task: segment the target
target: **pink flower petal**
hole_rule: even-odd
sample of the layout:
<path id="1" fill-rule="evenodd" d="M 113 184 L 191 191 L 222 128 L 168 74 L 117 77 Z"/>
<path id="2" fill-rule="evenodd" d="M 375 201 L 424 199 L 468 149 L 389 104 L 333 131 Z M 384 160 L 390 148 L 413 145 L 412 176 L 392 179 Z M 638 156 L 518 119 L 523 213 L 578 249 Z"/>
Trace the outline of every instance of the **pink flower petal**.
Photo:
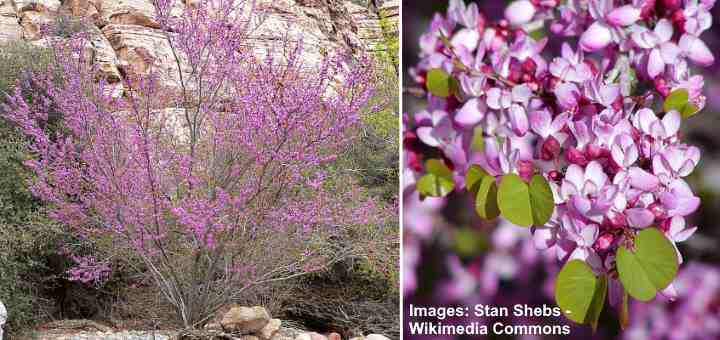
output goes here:
<path id="1" fill-rule="evenodd" d="M 511 3 L 506 9 L 504 13 L 506 19 L 513 25 L 521 25 L 525 23 L 530 22 L 535 14 L 536 10 L 535 6 L 528 0 L 519 0 Z"/>
<path id="2" fill-rule="evenodd" d="M 632 24 L 636 22 L 640 17 L 641 10 L 631 5 L 626 5 L 614 9 L 606 16 L 606 20 L 610 23 L 615 26 L 627 26 Z"/>
<path id="3" fill-rule="evenodd" d="M 612 40 L 610 29 L 606 25 L 601 22 L 597 21 L 590 26 L 582 35 L 579 43 L 583 50 L 588 51 L 595 51 L 603 48 L 610 44 Z"/>

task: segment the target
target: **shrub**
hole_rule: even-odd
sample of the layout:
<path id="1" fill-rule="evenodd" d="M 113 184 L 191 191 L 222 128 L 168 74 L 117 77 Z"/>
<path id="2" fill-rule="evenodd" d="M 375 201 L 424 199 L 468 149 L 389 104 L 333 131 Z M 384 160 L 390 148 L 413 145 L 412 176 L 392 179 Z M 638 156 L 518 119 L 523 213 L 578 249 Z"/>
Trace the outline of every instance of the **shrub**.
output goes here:
<path id="1" fill-rule="evenodd" d="M 235 15 L 233 1 L 221 2 L 218 8 L 188 7 L 180 18 L 169 15 L 169 2 L 157 1 L 158 22 L 162 25 L 178 63 L 179 88 L 167 88 L 158 73 L 130 74 L 124 82 L 128 89 L 123 97 L 112 97 L 105 92 L 103 80 L 97 84 L 77 51 L 85 45 L 80 36 L 53 47 L 58 58 L 63 58 L 61 80 L 52 71 L 34 73 L 34 81 L 47 86 L 41 100 L 30 102 L 16 92 L 3 113 L 32 138 L 31 150 L 36 157 L 27 162 L 36 177 L 31 190 L 50 205 L 50 216 L 70 228 L 74 235 L 93 240 L 100 252 L 137 259 L 186 327 L 201 326 L 219 307 L 241 298 L 246 289 L 300 276 L 322 269 L 350 255 L 351 249 L 339 249 L 329 241 L 342 230 L 373 222 L 374 201 L 352 182 L 329 191 L 325 172 L 319 170 L 347 146 L 359 115 L 374 90 L 368 85 L 372 74 L 363 63 L 346 70 L 344 57 L 330 53 L 313 72 L 307 72 L 301 59 L 302 47 L 291 48 L 285 64 L 255 58 L 243 45 L 247 29 Z M 63 112 L 62 136 L 46 131 L 47 118 L 51 112 Z M 93 278 L 106 267 L 91 265 L 75 275 Z"/>

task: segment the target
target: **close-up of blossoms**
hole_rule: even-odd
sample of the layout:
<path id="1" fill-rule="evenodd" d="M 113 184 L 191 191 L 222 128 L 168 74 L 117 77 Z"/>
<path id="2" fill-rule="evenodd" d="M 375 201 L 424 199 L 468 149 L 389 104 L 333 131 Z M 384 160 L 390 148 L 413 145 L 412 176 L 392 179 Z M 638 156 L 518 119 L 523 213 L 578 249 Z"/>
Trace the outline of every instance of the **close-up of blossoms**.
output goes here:
<path id="1" fill-rule="evenodd" d="M 689 217 L 699 209 L 702 200 L 689 179 L 701 159 L 701 149 L 689 143 L 680 128 L 704 112 L 708 99 L 702 70 L 715 64 L 714 56 L 702 34 L 711 28 L 714 1 L 680 0 L 519 0 L 508 3 L 496 21 L 487 17 L 476 3 L 450 0 L 445 13 L 436 13 L 420 36 L 417 63 L 408 66 L 405 89 L 425 102 L 403 116 L 405 266 L 404 295 L 412 294 L 420 286 L 413 271 L 419 260 L 422 240 L 432 238 L 434 222 L 429 219 L 446 205 L 458 205 L 450 214 L 471 214 L 483 224 L 500 216 L 500 223 L 528 228 L 515 230 L 535 248 L 531 258 L 546 257 L 554 284 L 549 290 L 568 320 L 596 327 L 605 302 L 614 307 L 622 329 L 634 318 L 627 300 L 649 301 L 658 298 L 672 301 L 678 298 L 678 271 L 683 269 L 684 256 L 677 246 L 691 238 L 698 228 Z M 455 275 L 460 267 L 486 286 L 488 274 L 451 258 L 445 268 Z M 509 263 L 525 262 L 530 251 L 510 258 Z M 462 293 L 464 286 L 456 284 L 445 296 Z M 513 271 L 511 263 L 491 272 Z M 460 197 L 470 196 L 471 204 L 457 203 Z M 494 261 L 485 257 L 485 270 Z"/>

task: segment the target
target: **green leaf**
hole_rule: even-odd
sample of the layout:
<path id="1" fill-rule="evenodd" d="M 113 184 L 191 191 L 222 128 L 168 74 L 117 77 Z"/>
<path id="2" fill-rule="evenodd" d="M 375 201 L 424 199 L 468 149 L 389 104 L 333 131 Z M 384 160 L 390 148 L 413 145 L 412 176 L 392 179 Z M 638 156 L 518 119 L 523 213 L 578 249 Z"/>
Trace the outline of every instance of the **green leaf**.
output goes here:
<path id="1" fill-rule="evenodd" d="M 480 152 L 484 152 L 484 140 L 482 128 L 480 126 L 476 126 L 473 130 L 473 135 L 472 139 L 471 148 L 473 151 Z"/>
<path id="2" fill-rule="evenodd" d="M 531 226 L 533 222 L 532 207 L 531 208 L 529 188 L 520 176 L 513 174 L 507 174 L 502 177 L 497 196 L 498 206 L 503 216 L 512 223 L 521 226 Z"/>
<path id="3" fill-rule="evenodd" d="M 497 218 L 500 213 L 497 203 L 497 188 L 495 176 L 484 176 L 482 179 L 476 194 L 475 209 L 479 216 L 485 219 L 490 220 Z"/>
<path id="4" fill-rule="evenodd" d="M 681 88 L 671 92 L 666 98 L 664 102 L 663 108 L 666 113 L 673 110 L 678 111 L 681 115 L 684 120 L 695 114 L 698 110 L 697 106 L 689 102 L 689 94 L 687 90 Z"/>
<path id="5" fill-rule="evenodd" d="M 546 179 L 540 175 L 534 175 L 531 180 L 529 185 L 529 189 L 533 219 L 533 224 L 538 226 L 543 225 L 548 222 L 552 215 L 555 206 L 552 191 Z"/>
<path id="6" fill-rule="evenodd" d="M 497 202 L 499 209 L 503 216 L 511 222 L 520 226 L 543 225 L 550 219 L 554 209 L 554 204 L 553 195 L 549 185 L 543 176 L 537 175 L 533 176 L 529 185 L 520 177 L 514 174 L 503 175 L 498 192 L 497 198 Z"/>
<path id="7" fill-rule="evenodd" d="M 452 172 L 446 165 L 443 160 L 439 159 L 428 159 L 425 164 L 426 171 L 430 174 L 433 174 L 437 176 L 445 178 L 452 179 Z"/>
<path id="8" fill-rule="evenodd" d="M 668 112 L 674 110 L 681 112 L 685 106 L 688 102 L 689 98 L 689 94 L 687 90 L 681 88 L 671 92 L 665 99 L 663 108 L 665 112 Z"/>
<path id="9" fill-rule="evenodd" d="M 469 167 L 465 177 L 465 184 L 468 191 L 474 194 L 476 193 L 478 189 L 483 178 L 490 175 L 482 168 L 478 165 L 474 164 Z"/>
<path id="10" fill-rule="evenodd" d="M 596 331 L 599 319 L 605 304 L 606 297 L 607 291 L 607 275 L 604 273 L 599 276 L 593 298 L 585 320 L 588 323 L 592 326 L 593 332 Z"/>
<path id="11" fill-rule="evenodd" d="M 497 184 L 494 176 L 490 176 L 484 169 L 477 165 L 471 165 L 466 174 L 465 181 L 467 190 L 475 196 L 475 209 L 479 216 L 485 219 L 491 220 L 496 218 L 500 213 L 497 204 Z"/>
<path id="12" fill-rule="evenodd" d="M 683 119 L 686 119 L 692 116 L 696 113 L 698 112 L 698 107 L 691 103 L 688 103 L 680 112 Z"/>
<path id="13" fill-rule="evenodd" d="M 628 250 L 624 245 L 618 249 L 616 260 L 619 277 L 626 291 L 633 297 L 642 301 L 648 301 L 654 298 L 658 291 L 667 287 L 676 276 L 678 268 L 678 262 L 676 253 L 672 244 L 660 231 L 651 227 L 640 231 L 635 238 L 635 251 Z"/>
<path id="14" fill-rule="evenodd" d="M 528 36 L 537 41 L 538 41 L 547 36 L 547 33 L 545 29 L 544 28 L 541 28 L 534 30 L 529 33 Z"/>
<path id="15" fill-rule="evenodd" d="M 580 324 L 585 322 L 590 308 L 593 301 L 598 283 L 596 278 L 590 267 L 584 262 L 580 260 L 573 260 L 566 263 L 558 274 L 555 285 L 555 298 L 557 304 L 568 319 Z"/>
<path id="16" fill-rule="evenodd" d="M 419 193 L 424 196 L 437 197 L 442 197 L 448 195 L 454 188 L 454 182 L 451 178 L 441 177 L 434 174 L 428 174 L 423 176 L 416 182 L 416 187 Z"/>
<path id="17" fill-rule="evenodd" d="M 441 69 L 436 69 L 428 70 L 427 76 L 426 83 L 428 91 L 433 95 L 439 97 L 447 97 L 452 94 L 456 93 L 458 87 L 457 82 L 452 76 Z"/>

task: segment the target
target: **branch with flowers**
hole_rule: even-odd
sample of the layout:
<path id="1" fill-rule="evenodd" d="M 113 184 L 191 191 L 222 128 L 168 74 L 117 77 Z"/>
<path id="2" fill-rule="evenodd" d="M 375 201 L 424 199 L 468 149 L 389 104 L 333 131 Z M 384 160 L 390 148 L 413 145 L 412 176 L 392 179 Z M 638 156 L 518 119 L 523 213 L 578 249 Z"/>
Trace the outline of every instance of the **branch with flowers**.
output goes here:
<path id="1" fill-rule="evenodd" d="M 691 174 L 700 159 L 700 149 L 684 143 L 679 133 L 682 122 L 701 111 L 705 105 L 703 76 L 692 74 L 690 65 L 709 66 L 715 59 L 700 35 L 711 26 L 714 1 L 594 0 L 516 0 L 507 6 L 504 19 L 490 23 L 473 3 L 466 5 L 462 0 L 451 0 L 446 14 L 436 14 L 420 42 L 421 60 L 410 72 L 417 85 L 405 91 L 428 98 L 426 109 L 405 117 L 404 148 L 408 167 L 420 197 L 441 197 L 468 191 L 474 197 L 476 214 L 489 221 L 500 216 L 515 225 L 528 227 L 537 248 L 554 253 L 563 266 L 556 278 L 555 301 L 570 320 L 595 327 L 606 301 L 617 309 L 622 328 L 628 324 L 628 298 L 649 302 L 659 294 L 672 299 L 677 295 L 673 282 L 683 259 L 675 244 L 687 240 L 697 228 L 686 224 L 685 218 L 698 209 L 700 202 L 684 178 Z M 547 34 L 561 41 L 554 55 Z"/>

